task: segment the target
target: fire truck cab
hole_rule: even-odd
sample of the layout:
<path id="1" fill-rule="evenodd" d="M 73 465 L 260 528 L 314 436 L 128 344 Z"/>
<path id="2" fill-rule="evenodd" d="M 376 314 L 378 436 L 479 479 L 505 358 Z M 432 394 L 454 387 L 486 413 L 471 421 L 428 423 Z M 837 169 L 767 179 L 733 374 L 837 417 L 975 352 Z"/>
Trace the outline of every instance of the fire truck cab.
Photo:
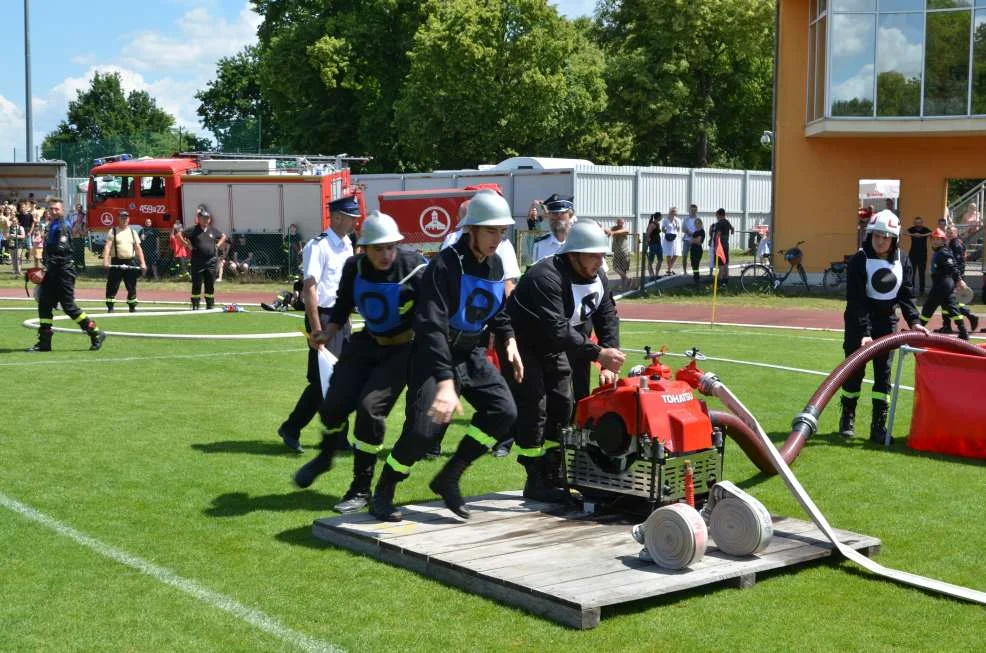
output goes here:
<path id="1" fill-rule="evenodd" d="M 182 175 L 199 168 L 199 162 L 188 158 L 144 159 L 133 160 L 127 155 L 119 155 L 103 160 L 91 169 L 87 194 L 88 226 L 91 231 L 105 231 L 113 226 L 120 211 L 125 209 L 130 215 L 131 225 L 142 225 L 147 218 L 151 219 L 154 228 L 170 230 L 175 220 L 180 220 L 182 213 L 180 188 Z"/>

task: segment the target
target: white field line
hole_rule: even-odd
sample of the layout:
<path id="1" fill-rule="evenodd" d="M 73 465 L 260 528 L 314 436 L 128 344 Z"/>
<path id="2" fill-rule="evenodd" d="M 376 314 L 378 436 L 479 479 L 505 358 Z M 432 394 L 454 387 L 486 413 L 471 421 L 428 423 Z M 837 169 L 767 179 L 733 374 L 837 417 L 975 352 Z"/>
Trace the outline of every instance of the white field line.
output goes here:
<path id="1" fill-rule="evenodd" d="M 307 351 L 307 349 L 297 348 L 286 348 L 273 350 L 259 350 L 239 352 L 218 352 L 195 354 L 178 354 L 172 355 L 117 357 L 113 358 L 105 357 L 93 357 L 86 360 L 86 365 L 101 363 L 110 363 L 161 360 L 190 359 L 213 357 L 246 356 L 278 354 Z M 61 365 L 65 363 L 64 359 L 54 358 L 48 358 L 52 354 L 44 354 L 45 359 L 13 362 L 0 362 L 0 367 L 11 367 L 45 365 Z"/>
<path id="2" fill-rule="evenodd" d="M 147 575 L 161 583 L 168 585 L 216 609 L 224 611 L 245 622 L 271 635 L 304 651 L 331 653 L 341 653 L 343 649 L 283 625 L 271 616 L 241 603 L 232 598 L 214 591 L 193 580 L 182 577 L 170 570 L 89 536 L 0 492 L 0 505 L 40 525 L 89 549 L 102 556 Z"/>

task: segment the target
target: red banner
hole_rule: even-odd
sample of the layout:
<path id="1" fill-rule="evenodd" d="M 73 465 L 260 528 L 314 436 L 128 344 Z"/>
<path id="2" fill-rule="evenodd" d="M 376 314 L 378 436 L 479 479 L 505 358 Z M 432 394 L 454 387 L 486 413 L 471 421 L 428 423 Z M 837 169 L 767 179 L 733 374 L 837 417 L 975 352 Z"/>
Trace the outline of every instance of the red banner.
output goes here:
<path id="1" fill-rule="evenodd" d="M 915 395 L 908 446 L 913 449 L 974 458 L 986 458 L 986 402 L 983 395 L 986 390 L 986 358 L 931 350 L 917 355 Z"/>

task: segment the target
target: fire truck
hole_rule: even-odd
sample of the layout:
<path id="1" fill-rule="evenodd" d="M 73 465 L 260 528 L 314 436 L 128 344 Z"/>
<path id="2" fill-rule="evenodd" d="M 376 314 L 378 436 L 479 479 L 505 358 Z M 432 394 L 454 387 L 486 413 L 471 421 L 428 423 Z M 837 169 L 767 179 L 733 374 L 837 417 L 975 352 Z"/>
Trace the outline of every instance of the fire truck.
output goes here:
<path id="1" fill-rule="evenodd" d="M 342 155 L 334 157 L 298 155 L 260 156 L 192 152 L 179 154 L 172 158 L 134 158 L 126 153 L 96 160 L 90 174 L 87 195 L 87 223 L 91 233 L 104 232 L 114 225 L 120 210 L 127 210 L 133 226 L 142 226 L 149 217 L 154 228 L 169 231 L 178 220 L 187 228 L 193 226 L 197 207 L 203 206 L 212 214 L 214 226 L 226 233 L 285 233 L 293 223 L 305 237 L 310 238 L 323 231 L 328 221 L 326 205 L 330 200 L 358 191 L 351 184 L 348 162 L 368 159 Z"/>

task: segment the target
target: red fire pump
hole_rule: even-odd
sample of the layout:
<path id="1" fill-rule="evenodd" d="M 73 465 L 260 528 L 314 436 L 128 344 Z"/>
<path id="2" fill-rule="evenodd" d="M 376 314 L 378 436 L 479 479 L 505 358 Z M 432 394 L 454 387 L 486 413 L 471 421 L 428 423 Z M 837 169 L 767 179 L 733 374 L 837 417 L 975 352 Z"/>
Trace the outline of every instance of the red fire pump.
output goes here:
<path id="1" fill-rule="evenodd" d="M 705 358 L 696 348 L 686 353 L 693 359 L 672 378 L 672 369 L 659 361 L 666 348 L 654 353 L 647 346 L 645 356 L 650 364 L 633 368 L 628 378 L 621 378 L 614 384 L 598 388 L 578 404 L 573 426 L 562 430 L 562 442 L 568 485 L 601 507 L 618 502 L 621 511 L 646 514 L 663 505 L 693 499 L 697 508 L 703 505 L 712 487 L 723 475 L 724 438 L 721 429 L 714 426 L 705 402 L 695 397 L 694 390 L 703 374 L 695 362 Z"/>

